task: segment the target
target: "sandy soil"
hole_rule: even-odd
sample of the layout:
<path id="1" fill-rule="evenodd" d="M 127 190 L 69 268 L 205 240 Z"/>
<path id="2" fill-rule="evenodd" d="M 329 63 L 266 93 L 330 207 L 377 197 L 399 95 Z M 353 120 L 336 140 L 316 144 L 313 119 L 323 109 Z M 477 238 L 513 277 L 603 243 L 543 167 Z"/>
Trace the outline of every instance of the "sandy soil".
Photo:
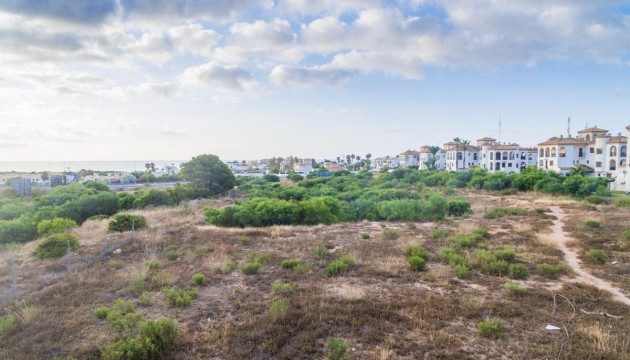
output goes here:
<path id="1" fill-rule="evenodd" d="M 630 298 L 621 292 L 621 290 L 606 281 L 596 277 L 586 271 L 582 266 L 577 253 L 567 245 L 577 240 L 570 237 L 563 229 L 563 225 L 566 215 L 558 206 L 550 206 L 551 214 L 556 217 L 551 228 L 551 233 L 547 234 L 541 234 L 540 236 L 557 244 L 557 246 L 564 254 L 565 261 L 569 264 L 577 276 L 570 281 L 578 282 L 596 287 L 611 293 L 615 300 L 630 306 Z"/>

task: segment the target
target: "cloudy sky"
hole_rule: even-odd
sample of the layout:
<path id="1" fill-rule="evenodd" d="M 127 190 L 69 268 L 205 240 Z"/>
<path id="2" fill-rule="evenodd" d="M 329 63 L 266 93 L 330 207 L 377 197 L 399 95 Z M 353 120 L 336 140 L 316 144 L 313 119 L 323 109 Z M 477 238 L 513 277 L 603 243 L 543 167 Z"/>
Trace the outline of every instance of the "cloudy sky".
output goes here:
<path id="1" fill-rule="evenodd" d="M 0 0 L 0 161 L 187 159 L 202 153 L 214 153 L 225 159 L 247 159 L 290 155 L 334 158 L 347 153 L 382 155 L 393 154 L 427 144 L 441 144 L 455 137 L 473 140 L 485 136 L 499 137 L 498 119 L 502 118 L 501 140 L 531 145 L 566 131 L 568 116 L 573 130 L 596 125 L 617 133 L 630 123 L 630 6 L 627 1 L 545 0 L 409 0 Z"/>

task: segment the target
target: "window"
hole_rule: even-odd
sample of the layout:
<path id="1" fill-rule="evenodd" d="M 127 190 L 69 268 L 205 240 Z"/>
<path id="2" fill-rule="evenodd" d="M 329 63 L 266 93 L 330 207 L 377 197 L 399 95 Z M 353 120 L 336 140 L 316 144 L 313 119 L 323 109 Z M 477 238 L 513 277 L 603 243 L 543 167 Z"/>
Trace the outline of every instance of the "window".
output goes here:
<path id="1" fill-rule="evenodd" d="M 494 153 L 492 152 L 490 152 L 490 160 L 494 160 Z"/>
<path id="2" fill-rule="evenodd" d="M 578 151 L 578 156 L 580 157 L 584 157 L 584 153 L 583 149 L 584 150 L 583 148 L 579 148 Z"/>
<path id="3" fill-rule="evenodd" d="M 600 162 L 596 162 L 595 166 L 599 168 L 600 167 L 602 167 L 602 163 Z"/>
<path id="4" fill-rule="evenodd" d="M 514 160 L 514 152 L 510 152 L 509 154 L 509 158 L 510 160 Z"/>
<path id="5" fill-rule="evenodd" d="M 545 157 L 550 157 L 550 150 L 551 149 L 547 148 L 545 150 Z"/>
<path id="6" fill-rule="evenodd" d="M 513 164 L 510 162 L 509 164 L 508 162 L 508 167 L 512 167 Z"/>
<path id="7" fill-rule="evenodd" d="M 544 165 L 544 164 L 543 160 L 539 160 L 539 167 L 543 167 Z"/>
<path id="8" fill-rule="evenodd" d="M 497 162 L 495 168 L 497 171 L 501 169 L 501 166 L 499 162 Z"/>
<path id="9" fill-rule="evenodd" d="M 603 154 L 603 150 L 600 148 L 599 147 L 596 151 L 596 154 Z"/>
<path id="10" fill-rule="evenodd" d="M 503 160 L 507 160 L 508 158 L 508 154 L 507 152 L 503 152 Z"/>
<path id="11" fill-rule="evenodd" d="M 559 153 L 559 157 L 566 157 L 566 151 L 565 147 L 560 147 Z"/>
<path id="12" fill-rule="evenodd" d="M 555 147 L 554 146 L 551 150 L 551 157 L 556 157 L 557 155 L 557 151 Z"/>
<path id="13" fill-rule="evenodd" d="M 613 158 L 613 160 L 610 160 L 609 165 L 609 170 L 612 171 L 616 170 L 616 162 Z"/>
<path id="14" fill-rule="evenodd" d="M 541 148 L 539 150 L 539 157 L 543 157 L 545 156 L 544 154 L 544 150 L 545 149 Z"/>
<path id="15" fill-rule="evenodd" d="M 590 135 L 586 135 L 586 141 L 590 142 Z"/>
<path id="16" fill-rule="evenodd" d="M 620 148 L 620 156 L 624 158 L 627 157 L 627 149 L 626 145 L 622 145 Z"/>
<path id="17" fill-rule="evenodd" d="M 619 166 L 621 167 L 621 168 L 626 166 L 626 161 L 627 160 L 624 159 L 620 160 Z"/>
<path id="18" fill-rule="evenodd" d="M 531 154 L 528 154 L 528 161 L 532 161 L 533 159 L 533 154 L 529 153 Z"/>
<path id="19" fill-rule="evenodd" d="M 478 155 L 479 154 L 475 153 L 473 155 L 473 160 L 476 160 L 474 161 L 478 160 Z"/>
<path id="20" fill-rule="evenodd" d="M 491 161 L 490 166 L 490 170 L 493 170 L 493 164 Z"/>
<path id="21" fill-rule="evenodd" d="M 496 160 L 501 160 L 501 154 L 500 152 L 496 152 Z"/>
<path id="22" fill-rule="evenodd" d="M 614 157 L 618 156 L 617 155 L 617 150 L 616 146 L 611 146 L 610 149 L 609 156 Z"/>
<path id="23" fill-rule="evenodd" d="M 463 158 L 463 154 L 461 152 L 457 152 L 457 160 L 462 160 Z"/>
<path id="24" fill-rule="evenodd" d="M 590 147 L 592 148 L 589 148 L 589 152 L 592 154 L 594 154 L 594 148 Z"/>
<path id="25" fill-rule="evenodd" d="M 554 165 L 554 161 L 553 160 L 549 162 L 549 166 L 553 166 Z"/>

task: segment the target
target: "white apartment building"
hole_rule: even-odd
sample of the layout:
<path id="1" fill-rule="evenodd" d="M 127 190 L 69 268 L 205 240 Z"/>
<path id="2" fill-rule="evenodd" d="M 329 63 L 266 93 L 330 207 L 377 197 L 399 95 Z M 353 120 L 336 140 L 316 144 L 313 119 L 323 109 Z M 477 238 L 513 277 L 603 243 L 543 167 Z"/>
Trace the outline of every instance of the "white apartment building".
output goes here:
<path id="1" fill-rule="evenodd" d="M 480 167 L 491 172 L 496 172 L 517 173 L 529 166 L 537 166 L 537 150 L 535 147 L 527 148 L 514 143 L 509 144 L 505 144 L 498 143 L 495 138 L 485 137 L 477 140 L 478 146 L 480 149 Z"/>
<path id="2" fill-rule="evenodd" d="M 615 136 L 611 135 L 607 130 L 595 127 L 579 130 L 576 137 L 553 137 L 544 142 L 538 144 L 538 168 L 568 174 L 573 169 L 579 167 L 585 170 L 588 175 L 600 177 L 604 176 L 616 179 L 610 186 L 614 189 L 630 191 L 630 185 L 628 181 L 628 148 L 630 144 L 627 136 L 622 136 L 620 132 Z M 630 133 L 630 125 L 625 129 Z"/>
<path id="3" fill-rule="evenodd" d="M 403 167 L 419 166 L 419 160 L 420 154 L 418 151 L 412 150 L 408 150 L 400 154 L 399 160 L 399 164 L 402 168 Z"/>
<path id="4" fill-rule="evenodd" d="M 479 148 L 475 146 L 470 146 L 464 147 L 457 143 L 453 142 L 446 142 L 443 147 L 446 158 L 444 170 L 449 171 L 462 171 L 469 170 L 480 165 L 479 157 Z"/>
<path id="5" fill-rule="evenodd" d="M 424 170 L 428 170 L 427 164 L 431 164 L 434 157 L 435 161 L 435 170 L 444 170 L 446 162 L 446 157 L 444 151 L 440 148 L 434 155 L 431 151 L 431 146 L 421 146 L 419 153 L 419 169 Z"/>
<path id="6" fill-rule="evenodd" d="M 372 162 L 372 168 L 377 171 L 379 171 L 384 168 L 386 167 L 390 169 L 397 168 L 399 164 L 399 157 L 398 157 L 384 156 L 386 157 L 381 157 L 375 158 Z"/>

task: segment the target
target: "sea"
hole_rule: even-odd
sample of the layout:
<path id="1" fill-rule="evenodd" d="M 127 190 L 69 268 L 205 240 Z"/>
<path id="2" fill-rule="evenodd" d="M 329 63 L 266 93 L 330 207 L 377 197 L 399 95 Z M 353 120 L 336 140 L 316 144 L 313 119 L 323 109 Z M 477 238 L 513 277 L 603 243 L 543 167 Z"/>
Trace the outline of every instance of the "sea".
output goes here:
<path id="1" fill-rule="evenodd" d="M 0 172 L 16 172 L 20 173 L 27 172 L 38 172 L 47 171 L 53 173 L 68 171 L 69 172 L 76 172 L 83 169 L 98 171 L 111 171 L 122 172 L 145 171 L 145 163 L 154 163 L 156 169 L 161 169 L 168 165 L 174 165 L 179 168 L 182 163 L 187 162 L 184 160 L 146 160 L 144 161 L 0 161 Z"/>

